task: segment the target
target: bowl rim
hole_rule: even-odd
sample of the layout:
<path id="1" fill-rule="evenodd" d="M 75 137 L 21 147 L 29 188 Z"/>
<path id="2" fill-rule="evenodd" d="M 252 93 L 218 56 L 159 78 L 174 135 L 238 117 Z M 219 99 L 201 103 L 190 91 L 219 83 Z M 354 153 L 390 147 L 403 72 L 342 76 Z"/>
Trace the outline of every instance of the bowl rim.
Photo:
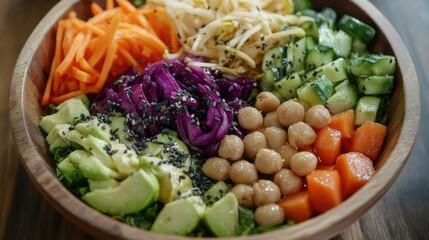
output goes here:
<path id="1" fill-rule="evenodd" d="M 71 222 L 90 234 L 104 238 L 128 238 L 133 239 L 145 237 L 152 239 L 188 239 L 190 238 L 170 235 L 163 235 L 130 226 L 101 213 L 90 207 L 71 193 L 49 169 L 49 167 L 38 152 L 37 147 L 31 138 L 31 133 L 28 128 L 23 101 L 25 94 L 25 79 L 27 78 L 29 61 L 35 53 L 34 45 L 39 46 L 45 36 L 56 23 L 49 22 L 50 19 L 58 19 L 79 0 L 64 0 L 57 3 L 40 22 L 29 37 L 22 50 L 17 61 L 10 86 L 9 105 L 9 116 L 12 132 L 19 151 L 21 155 L 21 160 L 30 178 L 39 191 L 52 206 Z M 395 163 L 379 168 L 373 178 L 356 193 L 334 209 L 294 226 L 256 235 L 244 236 L 248 239 L 276 239 L 286 237 L 292 239 L 319 239 L 332 237 L 343 229 L 358 219 L 362 214 L 353 214 L 357 212 L 363 213 L 367 211 L 381 198 L 394 182 L 407 161 L 415 142 L 420 120 L 420 98 L 418 78 L 410 55 L 399 35 L 387 19 L 371 2 L 363 0 L 349 0 L 366 13 L 371 12 L 368 16 L 382 31 L 392 48 L 404 80 L 413 84 L 403 84 L 405 110 L 402 117 L 403 121 L 396 144 L 389 155 L 395 159 Z M 35 176 L 41 169 L 45 169 L 44 174 Z M 387 170 L 396 174 L 385 175 Z M 226 239 L 236 239 L 241 237 L 225 238 Z M 23 121 L 13 121 L 17 119 L 23 119 Z M 341 213 L 340 218 L 337 213 Z M 298 231 L 300 235 L 295 234 Z"/>

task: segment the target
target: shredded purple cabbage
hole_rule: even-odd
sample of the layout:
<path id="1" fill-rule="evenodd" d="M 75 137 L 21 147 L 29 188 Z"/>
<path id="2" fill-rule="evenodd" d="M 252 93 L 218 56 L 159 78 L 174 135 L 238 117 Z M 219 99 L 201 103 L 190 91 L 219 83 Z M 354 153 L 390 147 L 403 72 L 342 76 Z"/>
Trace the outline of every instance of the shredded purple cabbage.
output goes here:
<path id="1" fill-rule="evenodd" d="M 176 130 L 181 138 L 191 150 L 203 154 L 208 157 L 216 155 L 219 144 L 226 134 L 235 134 L 243 138 L 243 134 L 234 118 L 238 110 L 248 104 L 246 102 L 257 88 L 254 80 L 246 78 L 238 78 L 233 80 L 223 77 L 219 71 L 187 64 L 191 61 L 202 61 L 202 59 L 189 56 L 178 60 L 164 60 L 149 65 L 142 73 L 138 73 L 134 68 L 130 69 L 115 82 L 105 87 L 101 93 L 97 95 L 92 104 L 91 111 L 94 115 L 118 112 L 126 116 L 128 126 L 133 136 L 143 138 L 152 136 L 166 128 Z"/>

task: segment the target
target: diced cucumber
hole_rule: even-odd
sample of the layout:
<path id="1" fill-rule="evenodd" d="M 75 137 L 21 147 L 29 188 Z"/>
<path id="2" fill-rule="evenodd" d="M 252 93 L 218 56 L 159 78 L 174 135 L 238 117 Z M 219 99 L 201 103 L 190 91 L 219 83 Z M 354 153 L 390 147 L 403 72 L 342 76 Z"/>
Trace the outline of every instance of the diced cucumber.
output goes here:
<path id="1" fill-rule="evenodd" d="M 314 21 L 307 21 L 302 24 L 302 27 L 306 33 L 307 36 L 310 36 L 316 38 L 314 39 L 318 39 L 319 38 L 318 27 L 317 23 Z"/>
<path id="2" fill-rule="evenodd" d="M 324 75 L 330 79 L 333 83 L 339 82 L 344 80 L 347 79 L 347 61 L 343 58 L 339 58 L 334 61 L 333 61 L 313 70 L 308 72 L 304 74 L 302 78 L 304 82 L 307 82 L 320 77 Z"/>
<path id="3" fill-rule="evenodd" d="M 304 61 L 306 54 L 306 38 L 302 38 L 300 39 L 294 43 L 290 43 L 288 46 L 287 53 L 287 60 L 288 64 L 286 67 L 286 72 L 289 73 L 301 71 L 304 69 Z"/>
<path id="4" fill-rule="evenodd" d="M 284 47 L 280 46 L 272 48 L 271 48 L 268 50 L 266 52 L 264 56 L 262 66 L 262 70 L 264 71 L 268 68 L 276 67 L 279 68 L 283 67 L 282 60 L 284 56 Z"/>
<path id="5" fill-rule="evenodd" d="M 325 76 L 320 76 L 322 77 L 316 79 L 315 81 L 307 83 L 302 87 L 297 90 L 297 94 L 299 99 L 306 101 L 313 105 L 318 104 L 323 104 L 327 102 L 328 98 L 332 96 L 334 94 L 334 90 L 333 83 Z"/>
<path id="6" fill-rule="evenodd" d="M 305 59 L 305 70 L 307 71 L 312 70 L 321 66 L 334 60 L 335 54 L 332 48 L 324 46 L 318 46 L 309 51 Z"/>
<path id="7" fill-rule="evenodd" d="M 344 31 L 350 35 L 354 38 L 359 40 L 363 42 L 364 43 L 368 43 L 372 40 L 375 35 L 376 32 L 374 28 L 363 22 L 355 18 L 348 15 L 343 15 L 339 22 L 338 23 L 338 28 Z"/>
<path id="8" fill-rule="evenodd" d="M 325 23 L 331 28 L 333 28 L 335 24 L 337 16 L 336 12 L 331 8 L 326 8 L 328 7 L 324 8 L 317 14 L 318 21 L 322 24 Z"/>
<path id="9" fill-rule="evenodd" d="M 311 83 L 311 85 L 315 90 L 316 92 L 320 97 L 325 104 L 329 97 L 330 97 L 334 94 L 334 90 L 333 83 L 324 75 L 322 76 Z"/>
<path id="10" fill-rule="evenodd" d="M 312 87 L 310 82 L 307 82 L 297 90 L 297 93 L 298 99 L 305 101 L 311 104 L 311 105 L 324 104 L 322 99 L 320 97 L 316 92 L 314 88 Z"/>
<path id="11" fill-rule="evenodd" d="M 274 92 L 277 92 L 279 96 L 280 95 L 282 100 L 289 100 L 289 99 L 297 97 L 297 90 L 303 83 L 303 82 L 298 73 L 292 73 L 292 74 L 288 76 L 283 78 L 279 81 L 275 83 L 274 88 Z"/>
<path id="12" fill-rule="evenodd" d="M 314 38 L 310 36 L 307 36 L 306 39 L 306 47 L 307 51 L 314 49 L 317 45 L 317 44 Z"/>
<path id="13" fill-rule="evenodd" d="M 359 126 L 368 120 L 372 121 L 376 121 L 376 119 L 377 115 L 381 101 L 382 100 L 378 97 L 374 96 L 364 96 L 359 99 L 355 111 L 355 125 Z"/>
<path id="14" fill-rule="evenodd" d="M 332 114 L 337 114 L 345 111 L 349 109 L 354 109 L 358 101 L 358 91 L 355 85 L 351 84 L 348 80 L 345 80 L 335 87 L 335 91 L 336 90 L 335 94 L 330 97 L 327 101 L 326 105 L 329 110 Z"/>
<path id="15" fill-rule="evenodd" d="M 363 42 L 357 39 L 353 39 L 352 44 L 352 52 L 362 52 L 366 50 L 367 45 Z"/>
<path id="16" fill-rule="evenodd" d="M 394 83 L 394 76 L 390 75 L 386 75 L 388 76 L 361 76 L 357 78 L 358 87 L 359 91 L 360 92 L 366 95 L 391 94 L 390 93 L 392 92 Z"/>
<path id="17" fill-rule="evenodd" d="M 322 45 L 328 46 L 333 48 L 337 56 L 344 57 L 348 57 L 351 51 L 352 47 L 352 37 L 343 31 L 340 30 L 336 32 L 330 28 L 325 24 L 319 27 L 319 44 Z"/>
<path id="18" fill-rule="evenodd" d="M 293 0 L 294 10 L 296 12 L 301 11 L 305 9 L 310 9 L 312 8 L 312 4 L 310 0 Z"/>
<path id="19" fill-rule="evenodd" d="M 360 53 L 353 53 L 350 58 L 350 67 L 352 74 L 356 76 L 369 75 L 375 75 L 379 76 L 392 75 L 394 74 L 396 66 L 396 58 L 393 56 L 380 54 Z"/>
<path id="20" fill-rule="evenodd" d="M 270 91 L 273 86 L 274 82 L 280 80 L 283 75 L 283 70 L 282 68 L 273 67 L 265 69 L 264 74 L 260 81 L 260 87 L 264 90 Z"/>

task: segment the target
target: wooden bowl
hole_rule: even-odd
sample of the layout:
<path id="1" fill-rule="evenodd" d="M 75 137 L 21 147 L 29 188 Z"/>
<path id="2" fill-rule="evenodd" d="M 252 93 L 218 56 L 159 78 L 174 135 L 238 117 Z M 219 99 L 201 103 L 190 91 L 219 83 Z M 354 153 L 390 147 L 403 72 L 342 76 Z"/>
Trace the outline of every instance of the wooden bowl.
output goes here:
<path id="1" fill-rule="evenodd" d="M 80 17 L 90 17 L 89 7 L 90 1 L 86 0 L 64 0 L 59 2 L 41 21 L 29 38 L 22 51 L 16 65 L 10 90 L 10 118 L 13 134 L 22 158 L 22 162 L 30 178 L 49 203 L 71 222 L 90 234 L 102 239 L 190 239 L 183 237 L 162 235 L 135 228 L 109 217 L 93 209 L 77 198 L 57 179 L 53 162 L 43 135 L 38 125 L 40 116 L 46 114 L 46 110 L 39 105 L 53 54 L 54 44 L 54 27 L 57 21 L 65 16 L 68 11 L 72 9 L 76 11 Z M 357 220 L 380 199 L 393 183 L 405 164 L 415 141 L 419 123 L 420 109 L 418 80 L 411 58 L 398 34 L 388 21 L 368 0 L 354 0 L 348 1 L 338 0 L 322 1 L 314 1 L 315 8 L 319 9 L 325 6 L 335 9 L 339 15 L 348 14 L 356 17 L 368 23 L 377 28 L 377 36 L 370 47 L 372 51 L 395 55 L 397 59 L 396 84 L 392 99 L 388 109 L 388 130 L 384 148 L 379 159 L 376 163 L 376 174 L 368 183 L 351 197 L 335 208 L 327 212 L 302 223 L 289 227 L 263 234 L 244 237 L 241 239 L 322 239 L 332 237 Z"/>

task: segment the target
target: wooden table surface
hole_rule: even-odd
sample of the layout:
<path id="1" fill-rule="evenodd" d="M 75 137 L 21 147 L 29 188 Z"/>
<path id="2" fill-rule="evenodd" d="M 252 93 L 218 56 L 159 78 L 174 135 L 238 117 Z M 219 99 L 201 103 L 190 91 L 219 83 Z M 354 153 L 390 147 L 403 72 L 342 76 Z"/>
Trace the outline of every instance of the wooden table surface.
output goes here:
<path id="1" fill-rule="evenodd" d="M 429 0 L 373 0 L 372 2 L 384 13 L 398 31 L 409 50 L 417 70 L 421 88 L 422 112 L 420 129 L 416 143 L 406 166 L 393 186 L 380 201 L 359 220 L 333 239 L 428 239 L 429 215 L 429 161 L 428 157 L 429 141 L 429 112 L 428 108 L 429 100 L 429 45 Z M 41 18 L 57 2 L 54 0 L 0 0 L 0 157 L 0 214 L 0 239 L 91 239 L 93 238 L 71 224 L 55 211 L 42 197 L 29 179 L 20 162 L 19 156 L 11 133 L 8 112 L 8 102 L 9 84 L 17 57 L 26 39 Z"/>

